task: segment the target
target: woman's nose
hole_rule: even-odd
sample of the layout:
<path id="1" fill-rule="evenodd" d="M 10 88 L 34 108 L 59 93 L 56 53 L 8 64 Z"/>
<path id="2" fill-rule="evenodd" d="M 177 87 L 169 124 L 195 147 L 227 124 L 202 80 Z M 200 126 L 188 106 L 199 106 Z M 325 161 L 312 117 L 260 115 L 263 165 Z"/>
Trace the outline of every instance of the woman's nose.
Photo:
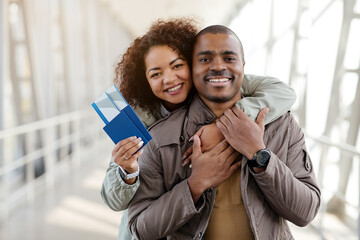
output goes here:
<path id="1" fill-rule="evenodd" d="M 171 70 L 164 73 L 164 83 L 166 84 L 170 84 L 174 82 L 175 82 L 176 78 L 176 74 L 172 71 Z"/>

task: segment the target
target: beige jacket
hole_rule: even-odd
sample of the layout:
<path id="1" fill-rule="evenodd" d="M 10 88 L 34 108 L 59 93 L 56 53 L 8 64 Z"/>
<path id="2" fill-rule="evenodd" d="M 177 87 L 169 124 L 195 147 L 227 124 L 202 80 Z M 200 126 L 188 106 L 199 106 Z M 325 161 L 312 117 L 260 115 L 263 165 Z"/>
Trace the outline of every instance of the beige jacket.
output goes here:
<path id="1" fill-rule="evenodd" d="M 194 205 L 186 179 L 191 175 L 191 168 L 182 166 L 181 156 L 190 145 L 187 140 L 202 126 L 213 121 L 215 117 L 196 95 L 189 108 L 185 107 L 179 109 L 154 125 L 150 132 L 154 139 L 145 148 L 143 155 L 139 159 L 141 171 L 140 178 L 141 183 L 134 197 L 130 203 L 129 214 L 129 224 L 132 232 L 138 239 L 158 239 L 165 236 L 169 239 L 201 239 L 206 229 L 215 199 L 216 189 L 210 189 L 203 193 L 198 203 Z M 304 134 L 289 112 L 274 122 L 266 126 L 264 137 L 265 145 L 273 152 L 265 173 L 253 174 L 247 166 L 247 159 L 243 156 L 241 172 L 241 192 L 255 239 L 293 239 L 286 221 L 290 221 L 299 226 L 305 226 L 315 217 L 320 205 L 320 191 L 316 183 L 311 161 L 305 146 Z"/>

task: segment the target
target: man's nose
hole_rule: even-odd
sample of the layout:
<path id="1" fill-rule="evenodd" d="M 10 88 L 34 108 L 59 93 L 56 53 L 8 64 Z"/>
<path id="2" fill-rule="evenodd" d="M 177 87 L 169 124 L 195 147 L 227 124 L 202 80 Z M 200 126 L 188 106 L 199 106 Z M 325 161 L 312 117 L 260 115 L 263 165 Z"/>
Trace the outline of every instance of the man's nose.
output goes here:
<path id="1" fill-rule="evenodd" d="M 218 57 L 214 58 L 211 64 L 210 69 L 214 71 L 221 71 L 225 69 L 225 67 L 226 69 L 225 64 L 222 58 Z"/>

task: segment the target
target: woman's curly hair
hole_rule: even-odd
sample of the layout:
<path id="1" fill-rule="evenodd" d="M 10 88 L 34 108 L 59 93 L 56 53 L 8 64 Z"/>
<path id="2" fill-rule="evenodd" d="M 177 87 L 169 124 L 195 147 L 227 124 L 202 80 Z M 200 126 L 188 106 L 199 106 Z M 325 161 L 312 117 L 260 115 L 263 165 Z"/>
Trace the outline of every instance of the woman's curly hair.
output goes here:
<path id="1" fill-rule="evenodd" d="M 193 20 L 184 18 L 167 21 L 159 20 L 151 26 L 149 30 L 144 36 L 136 38 L 123 56 L 120 62 L 118 62 L 115 71 L 115 77 L 114 82 L 130 105 L 138 106 L 153 114 L 160 101 L 153 93 L 147 80 L 145 73 L 145 63 L 144 59 L 150 48 L 154 46 L 165 45 L 170 47 L 186 60 L 191 68 L 192 52 L 198 30 Z"/>

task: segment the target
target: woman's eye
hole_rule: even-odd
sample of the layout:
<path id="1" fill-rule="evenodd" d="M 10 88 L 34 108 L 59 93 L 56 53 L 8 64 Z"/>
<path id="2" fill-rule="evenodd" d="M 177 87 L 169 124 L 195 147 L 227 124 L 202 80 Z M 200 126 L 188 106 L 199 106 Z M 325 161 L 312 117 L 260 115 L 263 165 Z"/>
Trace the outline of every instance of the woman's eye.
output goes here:
<path id="1" fill-rule="evenodd" d="M 150 76 L 152 78 L 154 78 L 160 76 L 160 73 L 155 73 Z"/>
<path id="2" fill-rule="evenodd" d="M 176 64 L 174 67 L 174 69 L 178 69 L 182 66 L 184 65 L 182 64 Z"/>

